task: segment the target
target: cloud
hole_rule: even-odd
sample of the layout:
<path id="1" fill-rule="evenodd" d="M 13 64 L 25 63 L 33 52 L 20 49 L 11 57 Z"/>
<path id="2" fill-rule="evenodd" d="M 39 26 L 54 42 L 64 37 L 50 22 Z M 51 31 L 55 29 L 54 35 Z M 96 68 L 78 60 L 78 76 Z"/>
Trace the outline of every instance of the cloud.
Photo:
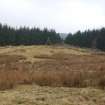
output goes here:
<path id="1" fill-rule="evenodd" d="M 55 29 L 58 32 L 74 32 L 78 30 L 84 30 L 90 28 L 88 29 L 99 28 L 105 26 L 105 6 L 104 8 L 105 1 L 103 0 L 63 0 L 0 0 L 0 20 L 2 23 L 6 23 L 12 26 L 24 26 L 24 25 L 32 27 L 35 26 L 42 28 L 46 27 Z"/>

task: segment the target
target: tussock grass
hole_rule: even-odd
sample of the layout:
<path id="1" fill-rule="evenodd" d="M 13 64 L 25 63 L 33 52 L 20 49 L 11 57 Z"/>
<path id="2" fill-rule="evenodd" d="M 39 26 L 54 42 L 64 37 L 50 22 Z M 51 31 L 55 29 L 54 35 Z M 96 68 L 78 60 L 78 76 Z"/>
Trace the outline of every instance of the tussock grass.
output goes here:
<path id="1" fill-rule="evenodd" d="M 104 89 L 105 85 L 105 56 L 103 55 L 92 54 L 82 55 L 77 54 L 77 55 L 64 52 L 66 51 L 61 51 L 55 52 L 55 48 L 54 47 L 54 52 L 53 49 L 53 48 L 49 50 L 51 54 L 48 54 L 44 52 L 44 54 L 38 53 L 35 56 L 33 53 L 33 59 L 43 59 L 43 61 L 39 61 L 35 62 L 27 61 L 27 56 L 23 56 L 23 52 L 24 53 L 28 52 L 25 50 L 20 50 L 22 51 L 22 55 L 19 55 L 19 53 L 16 55 L 17 50 L 15 48 L 15 54 L 13 51 L 13 55 L 11 54 L 0 54 L 0 88 L 1 90 L 5 89 L 9 89 L 14 87 L 15 85 L 22 84 L 31 84 L 35 83 L 42 86 L 52 86 L 75 87 L 98 87 Z M 42 51 L 42 46 L 41 49 Z M 41 48 L 36 48 L 39 49 Z"/>

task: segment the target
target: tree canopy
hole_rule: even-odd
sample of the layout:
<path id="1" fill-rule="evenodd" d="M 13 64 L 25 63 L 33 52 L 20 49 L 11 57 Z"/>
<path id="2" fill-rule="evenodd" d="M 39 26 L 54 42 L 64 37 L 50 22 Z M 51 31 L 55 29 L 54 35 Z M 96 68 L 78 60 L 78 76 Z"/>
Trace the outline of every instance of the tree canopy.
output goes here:
<path id="1" fill-rule="evenodd" d="M 55 44 L 59 44 L 57 43 L 61 44 L 62 40 L 59 33 L 56 33 L 55 30 L 49 30 L 46 28 L 45 27 L 42 31 L 40 28 L 37 28 L 21 27 L 17 29 L 11 27 L 7 25 L 4 25 L 0 24 L 0 46 L 11 45 L 42 45 L 46 44 L 50 45 Z M 88 30 L 83 32 L 79 31 L 77 31 L 77 32 L 73 34 L 69 33 L 64 42 L 67 44 L 68 44 L 81 47 L 94 48 L 100 49 L 105 51 L 105 28 L 101 28 L 103 29 L 91 30 L 92 31 Z"/>
<path id="2" fill-rule="evenodd" d="M 105 28 L 101 28 L 103 29 L 95 30 L 90 30 L 92 31 L 88 30 L 84 32 L 81 32 L 79 31 L 73 34 L 69 33 L 65 40 L 65 43 L 77 46 L 82 47 L 95 48 L 103 50 L 105 50 Z"/>
<path id="3" fill-rule="evenodd" d="M 7 26 L 9 25 L 4 25 L 0 24 L 0 44 L 1 46 L 6 45 L 34 45 L 34 44 L 38 45 L 42 44 L 46 44 L 46 42 L 48 39 L 49 38 L 52 44 L 60 43 L 61 39 L 59 34 L 54 31 L 56 30 L 49 30 L 46 28 L 42 30 L 38 28 L 31 28 L 31 29 L 27 27 L 24 27 L 17 29 Z"/>

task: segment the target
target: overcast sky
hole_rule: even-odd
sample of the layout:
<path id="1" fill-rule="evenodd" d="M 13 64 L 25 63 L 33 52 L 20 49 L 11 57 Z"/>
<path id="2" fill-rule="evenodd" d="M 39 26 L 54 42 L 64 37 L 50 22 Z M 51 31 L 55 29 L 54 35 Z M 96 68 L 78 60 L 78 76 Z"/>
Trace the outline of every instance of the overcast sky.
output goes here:
<path id="1" fill-rule="evenodd" d="M 88 29 L 100 28 L 105 26 L 105 0 L 0 0 L 0 22 L 4 24 L 6 23 L 7 24 L 13 26 L 28 26 L 32 27 L 34 26 L 39 27 L 42 29 L 45 27 L 54 29 L 58 32 L 65 33 L 71 32 L 73 33 L 77 31 L 77 30 L 81 30 L 82 31 Z"/>

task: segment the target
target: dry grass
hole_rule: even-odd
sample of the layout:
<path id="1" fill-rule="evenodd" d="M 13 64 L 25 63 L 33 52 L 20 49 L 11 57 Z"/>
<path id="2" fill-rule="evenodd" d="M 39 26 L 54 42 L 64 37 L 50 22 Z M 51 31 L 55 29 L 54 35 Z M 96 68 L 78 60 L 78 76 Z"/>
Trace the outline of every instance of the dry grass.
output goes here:
<path id="1" fill-rule="evenodd" d="M 35 85 L 20 85 L 22 86 L 18 86 L 13 89 L 4 91 L 0 91 L 0 105 L 31 105 L 105 105 L 105 94 L 104 90 L 97 89 L 91 88 L 72 88 L 56 87 L 48 87 L 44 86 L 42 87 Z"/>
<path id="2" fill-rule="evenodd" d="M 53 86 L 76 87 L 97 87 L 104 88 L 105 86 L 105 58 L 104 54 L 99 54 L 91 52 L 80 52 L 80 50 L 73 50 L 73 47 L 72 49 L 55 47 L 43 46 L 33 46 L 29 47 L 17 47 L 3 48 L 1 49 L 0 60 L 0 89 L 7 89 L 12 88 L 18 84 L 30 84 L 35 83 L 42 86 Z M 32 54 L 31 52 L 32 50 Z"/>
<path id="3" fill-rule="evenodd" d="M 0 91 L 0 105 L 20 105 L 18 104 L 25 105 L 68 105 L 72 104 L 73 105 L 77 105 L 77 102 L 80 105 L 85 105 L 83 104 L 87 105 L 91 103 L 93 104 L 91 105 L 99 105 L 99 101 L 100 102 L 104 104 L 104 101 L 101 96 L 102 94 L 104 97 L 104 93 L 103 91 L 89 88 L 85 89 L 81 89 L 59 88 L 43 87 L 42 87 L 35 85 L 20 85 L 22 86 L 18 86 L 11 90 L 7 91 Z M 94 101 L 96 98 L 97 102 Z M 88 99 L 89 101 L 85 100 Z M 75 101 L 72 100 L 74 99 Z M 81 99 L 82 97 L 82 101 Z M 87 92 L 84 92 L 85 91 Z M 88 104 L 85 104 L 86 103 Z"/>

